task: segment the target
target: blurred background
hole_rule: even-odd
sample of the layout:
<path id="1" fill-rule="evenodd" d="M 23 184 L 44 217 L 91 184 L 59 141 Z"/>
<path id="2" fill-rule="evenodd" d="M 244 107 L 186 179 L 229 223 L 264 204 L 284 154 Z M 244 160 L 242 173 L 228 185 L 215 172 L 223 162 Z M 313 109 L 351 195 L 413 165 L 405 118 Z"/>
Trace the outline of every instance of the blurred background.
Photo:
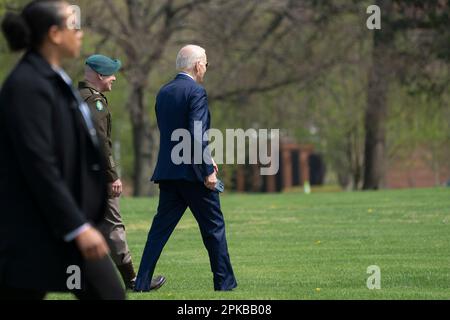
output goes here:
<path id="1" fill-rule="evenodd" d="M 205 84 L 208 93 L 213 127 L 222 130 L 229 128 L 280 129 L 282 136 L 280 173 L 274 177 L 260 177 L 258 166 L 222 165 L 221 175 L 229 190 L 245 192 L 274 192 L 309 189 L 309 185 L 321 186 L 320 190 L 375 190 L 385 188 L 412 188 L 450 185 L 450 17 L 450 0 L 411 1 L 405 0 L 380 1 L 240 0 L 91 0 L 70 1 L 81 7 L 82 27 L 85 35 L 82 57 L 64 66 L 75 81 L 81 80 L 85 58 L 96 52 L 121 59 L 124 65 L 111 93 L 107 94 L 113 116 L 113 133 L 115 154 L 129 196 L 153 196 L 157 194 L 156 186 L 148 182 L 157 158 L 159 139 L 154 110 L 155 97 L 160 87 L 176 75 L 175 62 L 176 54 L 183 45 L 191 43 L 200 45 L 207 50 L 209 66 Z M 20 56 L 9 53 L 4 38 L 0 36 L 0 86 Z M 366 23 L 370 16 L 366 11 L 373 3 L 381 8 L 381 30 L 368 30 Z M 0 18 L 8 10 L 17 10 L 28 1 L 0 0 Z"/>

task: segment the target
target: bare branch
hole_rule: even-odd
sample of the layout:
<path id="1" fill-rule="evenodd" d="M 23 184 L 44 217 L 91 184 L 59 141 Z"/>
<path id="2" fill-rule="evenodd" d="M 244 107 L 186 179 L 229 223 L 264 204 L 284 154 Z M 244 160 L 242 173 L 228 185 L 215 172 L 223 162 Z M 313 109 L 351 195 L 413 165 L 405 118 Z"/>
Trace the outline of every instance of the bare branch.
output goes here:
<path id="1" fill-rule="evenodd" d="M 119 25 L 121 30 L 125 35 L 130 36 L 131 33 L 128 27 L 124 21 L 123 20 L 115 3 L 111 0 L 102 0 L 105 2 L 106 6 L 112 15 L 113 18 L 117 21 Z"/>

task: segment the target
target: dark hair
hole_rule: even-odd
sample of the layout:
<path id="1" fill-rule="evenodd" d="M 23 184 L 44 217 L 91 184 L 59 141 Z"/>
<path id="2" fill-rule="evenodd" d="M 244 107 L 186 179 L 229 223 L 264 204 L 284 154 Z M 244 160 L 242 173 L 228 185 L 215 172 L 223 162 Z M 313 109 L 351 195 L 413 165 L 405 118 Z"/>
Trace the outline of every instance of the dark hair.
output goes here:
<path id="1" fill-rule="evenodd" d="M 37 49 L 43 42 L 49 30 L 53 26 L 63 26 L 64 22 L 64 16 L 61 12 L 61 5 L 66 2 L 62 0 L 34 0 L 27 5 L 22 11 L 21 14 L 12 13 L 10 12 L 6 14 L 1 26 L 4 35 L 12 51 L 19 51 L 23 49 Z"/>

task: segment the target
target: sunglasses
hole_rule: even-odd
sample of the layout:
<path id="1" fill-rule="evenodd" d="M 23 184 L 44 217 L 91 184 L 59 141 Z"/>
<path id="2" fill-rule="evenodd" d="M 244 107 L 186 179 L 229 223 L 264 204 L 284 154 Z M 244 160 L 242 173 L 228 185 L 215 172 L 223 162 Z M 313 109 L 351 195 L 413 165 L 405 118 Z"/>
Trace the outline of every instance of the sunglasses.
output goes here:
<path id="1" fill-rule="evenodd" d="M 207 69 L 209 65 L 209 63 L 206 63 L 205 66 Z M 200 62 L 198 63 L 204 63 L 202 62 L 198 61 Z"/>

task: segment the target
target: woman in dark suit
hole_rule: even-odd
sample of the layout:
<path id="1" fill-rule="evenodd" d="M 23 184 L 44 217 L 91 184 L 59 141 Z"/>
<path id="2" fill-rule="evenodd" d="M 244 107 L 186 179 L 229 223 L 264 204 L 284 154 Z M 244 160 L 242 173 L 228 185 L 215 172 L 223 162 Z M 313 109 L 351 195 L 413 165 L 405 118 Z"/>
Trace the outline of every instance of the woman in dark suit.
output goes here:
<path id="1" fill-rule="evenodd" d="M 79 299 L 124 299 L 124 292 L 108 255 L 108 248 L 104 239 L 95 228 L 95 224 L 102 220 L 107 197 L 105 180 L 102 175 L 104 162 L 99 153 L 97 137 L 91 121 L 89 110 L 73 88 L 70 79 L 61 67 L 62 60 L 79 56 L 83 33 L 69 27 L 70 13 L 68 2 L 57 0 L 37 0 L 27 5 L 20 15 L 8 13 L 2 23 L 2 30 L 12 51 L 26 50 L 25 54 L 5 82 L 0 93 L 0 299 L 43 299 L 48 291 L 72 291 Z"/>

